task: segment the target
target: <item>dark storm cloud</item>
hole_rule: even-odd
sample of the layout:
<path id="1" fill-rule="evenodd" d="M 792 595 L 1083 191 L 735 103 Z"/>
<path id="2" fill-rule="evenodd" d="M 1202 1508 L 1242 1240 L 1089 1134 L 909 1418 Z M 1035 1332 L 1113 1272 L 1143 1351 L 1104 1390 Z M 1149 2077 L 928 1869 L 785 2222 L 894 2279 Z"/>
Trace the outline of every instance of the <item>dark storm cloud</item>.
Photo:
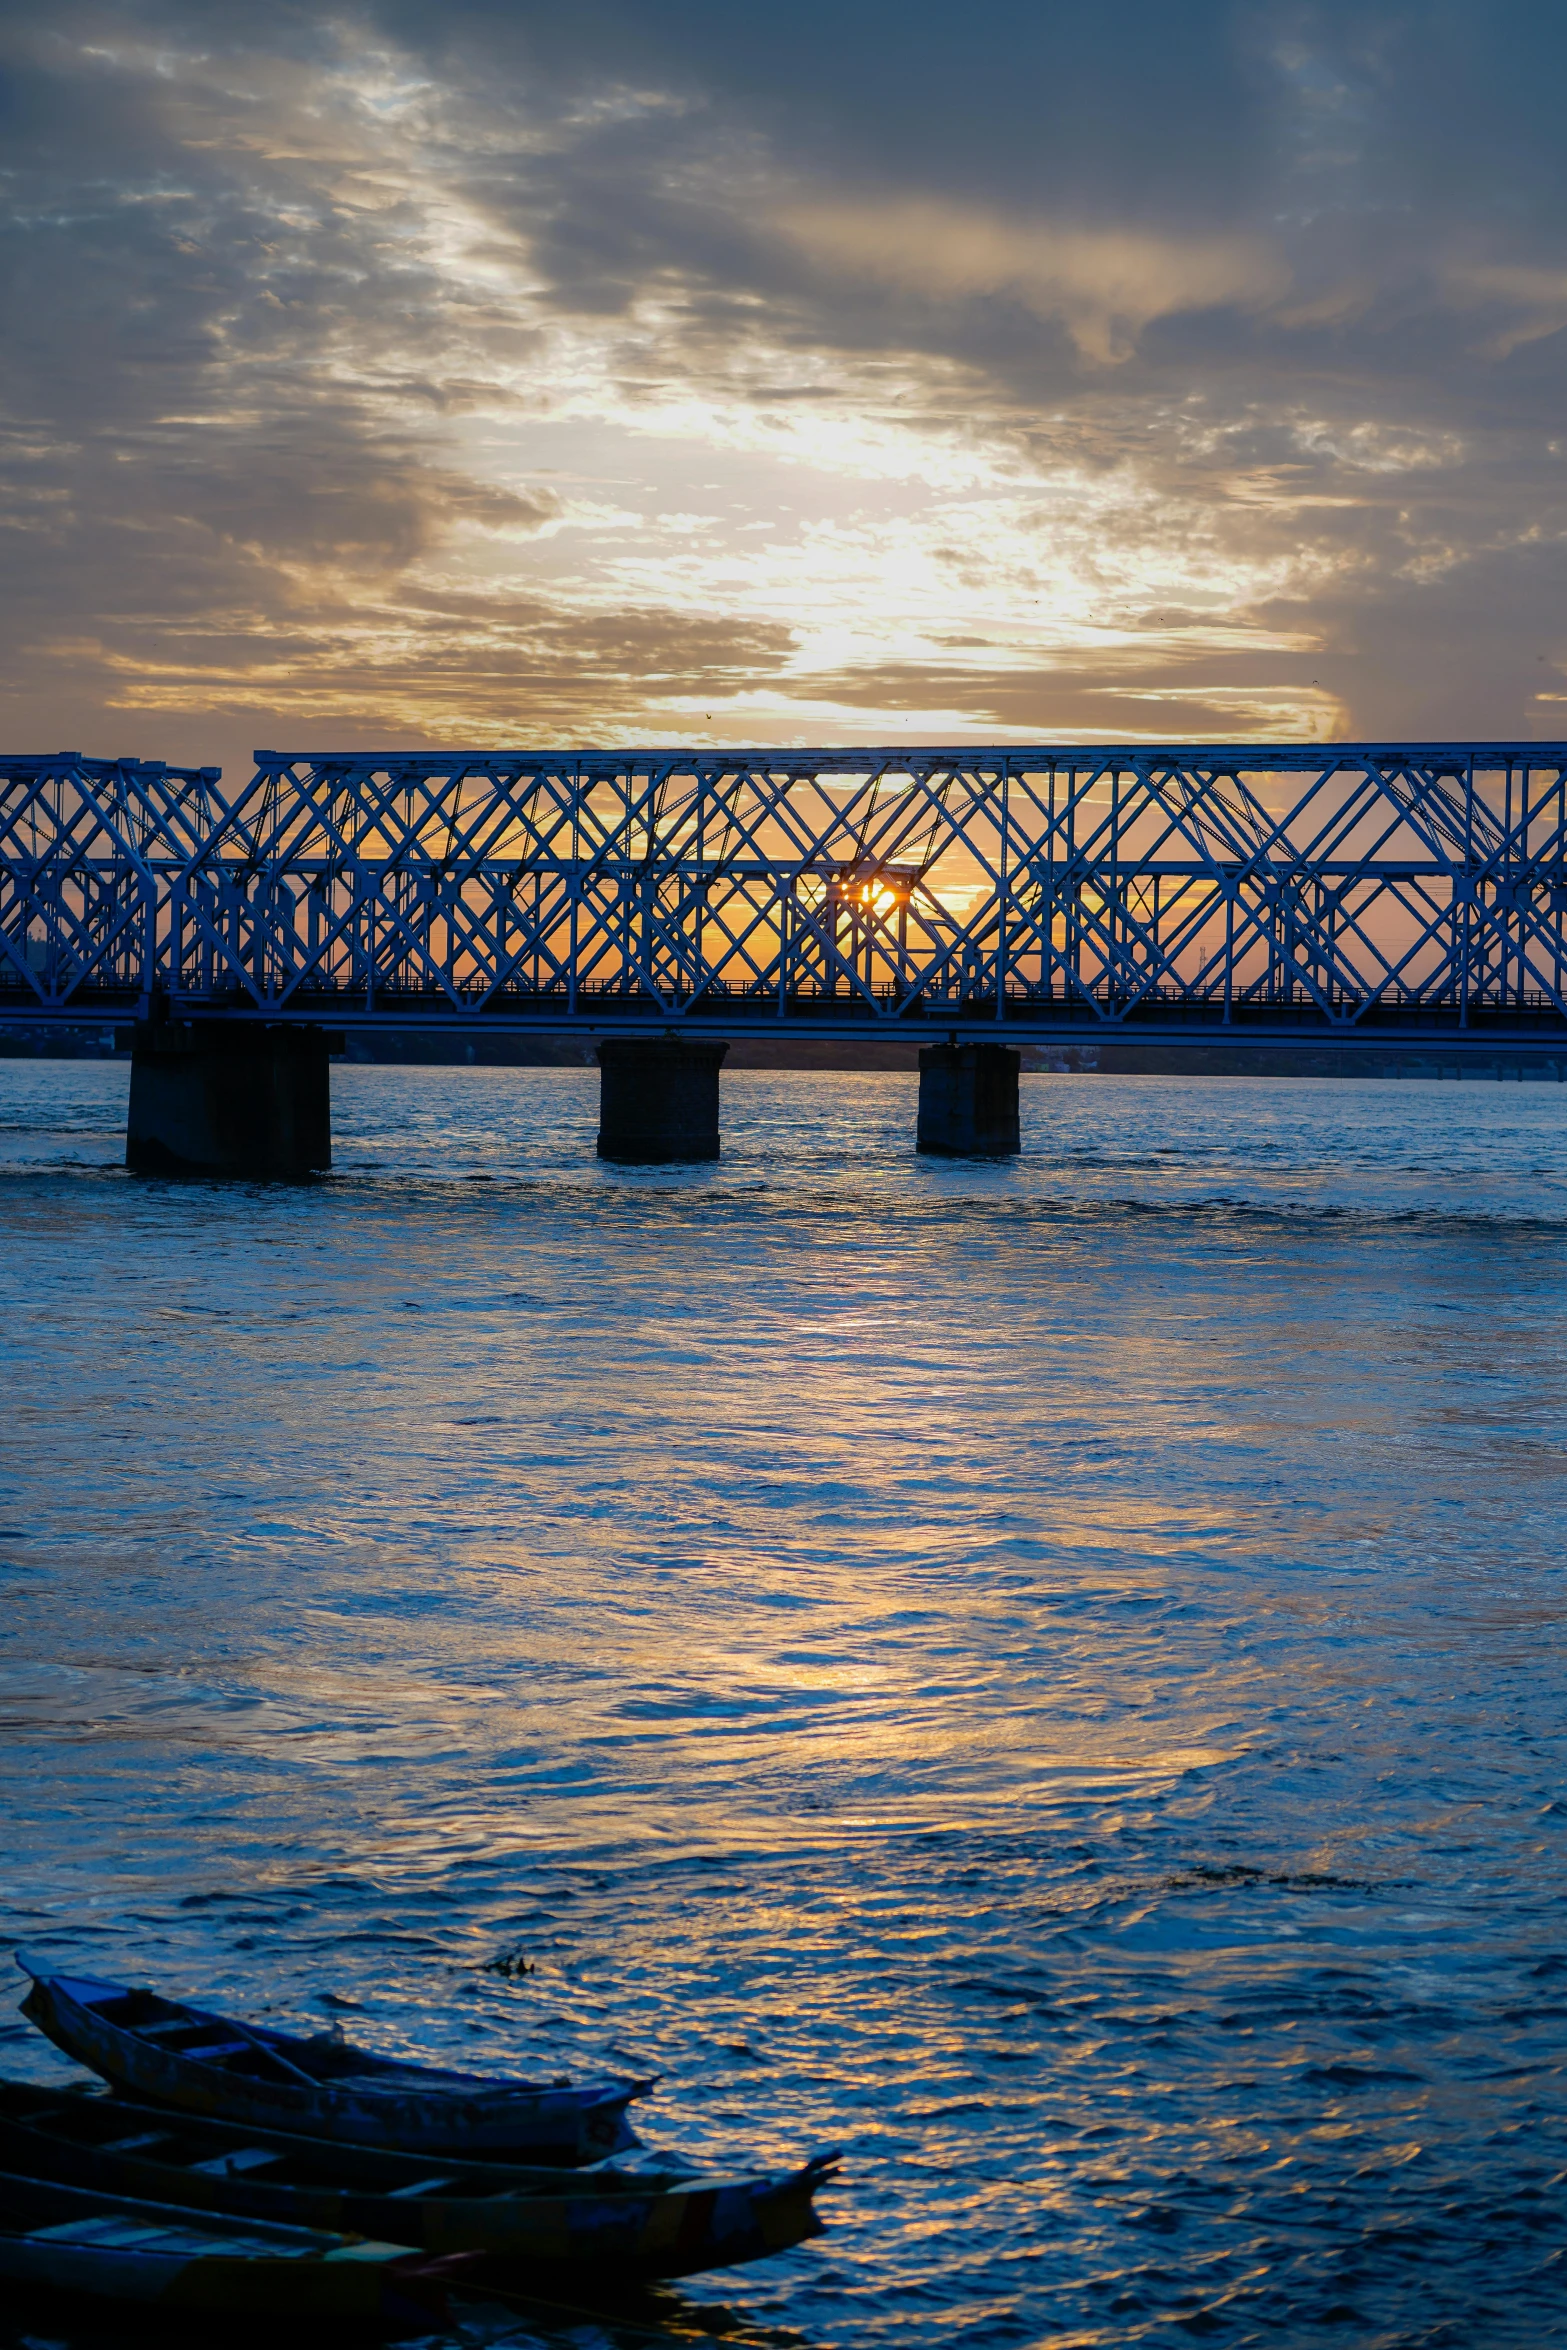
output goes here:
<path id="1" fill-rule="evenodd" d="M 443 72 L 479 83 L 502 70 L 579 100 L 613 84 L 671 91 L 700 111 L 693 149 L 728 127 L 761 134 L 815 175 L 937 188 L 1096 218 L 1235 219 L 1266 209 L 1300 166 L 1349 177 L 1343 201 L 1431 208 L 1467 222 L 1478 209 L 1556 217 L 1567 173 L 1557 132 L 1567 28 L 1560 9 L 1537 0 L 1427 0 L 1425 5 L 1236 5 L 1233 0 L 1036 1 L 954 8 L 945 0 L 805 0 L 786 8 L 737 8 L 721 0 L 579 0 L 569 9 L 545 0 L 377 0 L 376 21 Z"/>
<path id="2" fill-rule="evenodd" d="M 1147 385 L 1211 395 L 1228 409 L 1287 381 L 1339 413 L 1505 409 L 1549 421 L 1562 388 L 1558 354 L 1477 383 L 1477 351 L 1503 363 L 1566 316 L 1567 153 L 1553 115 L 1567 60 L 1567 17 L 1537 8 L 1316 9 L 1149 6 L 895 10 L 878 0 L 794 10 L 477 8 L 462 1 L 439 15 L 428 53 L 479 90 L 500 55 L 527 89 L 539 75 L 581 105 L 593 87 L 650 85 L 679 95 L 679 109 L 586 120 L 553 157 L 549 198 L 526 170 L 491 191 L 499 216 L 528 225 L 561 303 L 613 309 L 663 271 L 690 288 L 692 327 L 727 328 L 734 294 L 762 294 L 784 335 L 865 350 L 935 350 L 981 368 L 1024 400 L 1049 398 L 1077 379 L 1071 296 L 1099 285 L 1113 314 L 1123 273 L 1106 239 L 1150 239 L 1117 353 Z M 1065 302 L 1031 279 L 1025 249 L 1074 240 Z M 802 196 L 821 213 L 841 211 L 839 234 L 802 235 L 793 215 Z M 961 253 L 1008 224 L 1017 250 Z M 417 40 L 421 12 L 392 5 L 385 18 Z M 946 240 L 931 241 L 935 207 L 955 206 Z"/>
<path id="3" fill-rule="evenodd" d="M 659 91 L 684 104 L 671 152 L 691 164 L 731 139 L 754 140 L 816 182 L 939 192 L 1063 218 L 1230 226 L 1274 217 L 1281 203 L 1321 226 L 1354 220 L 1357 234 L 1418 251 L 1440 230 L 1497 228 L 1555 249 L 1567 188 L 1559 96 L 1567 66 L 1567 15 L 1540 0 L 1424 0 L 1417 6 L 1350 0 L 1335 5 L 1235 4 L 1235 0 L 1107 0 L 1099 6 L 1013 0 L 956 10 L 944 0 L 805 0 L 786 9 L 740 8 L 715 0 L 580 0 L 568 10 L 548 0 L 376 0 L 375 21 L 456 87 L 493 94 L 506 83 L 557 104 L 590 104 L 608 89 Z"/>
<path id="4" fill-rule="evenodd" d="M 1559 362 L 1511 368 L 1505 383 L 1477 383 L 1476 352 L 1503 361 L 1567 317 L 1567 146 L 1558 135 L 1557 98 L 1567 67 L 1567 15 L 1531 4 L 1260 6 L 1132 0 L 1113 6 L 892 7 L 889 0 L 808 0 L 789 11 L 603 0 L 565 10 L 534 0 L 453 0 L 449 7 L 380 0 L 374 19 L 487 118 L 506 88 L 522 107 L 576 111 L 543 176 L 526 160 L 478 167 L 473 181 L 504 223 L 527 228 L 563 305 L 613 311 L 662 273 L 686 286 L 691 330 L 729 328 L 734 295 L 763 295 L 782 334 L 863 349 L 936 349 L 989 371 L 1025 399 L 1048 397 L 1074 374 L 1070 315 L 1002 252 L 920 274 L 914 266 L 935 203 L 959 207 L 955 231 L 1011 222 L 1019 246 L 1075 233 L 1153 237 L 1146 267 L 1173 279 L 1171 308 L 1133 302 L 1122 355 L 1148 383 L 1214 394 L 1228 408 L 1286 379 L 1343 413 L 1505 406 L 1547 420 L 1562 388 Z M 863 216 L 834 239 L 779 232 L 778 209 L 801 198 Z M 1113 256 L 1089 242 L 1074 274 L 1114 279 Z M 608 94 L 654 94 L 669 102 L 636 115 L 603 104 Z M 1212 262 L 1182 277 L 1182 245 Z M 912 255 L 898 253 L 900 202 Z"/>
<path id="5" fill-rule="evenodd" d="M 540 0 L 464 0 L 436 10 L 416 0 L 380 0 L 376 20 L 449 73 L 479 77 L 503 59 L 511 72 L 580 99 L 610 85 L 670 92 L 692 110 L 692 150 L 728 132 L 761 137 L 813 176 L 894 182 L 1028 200 L 1043 194 L 1102 211 L 1112 180 L 1124 203 L 1157 190 L 1189 217 L 1231 208 L 1267 157 L 1264 93 L 1249 40 L 1236 32 L 1235 11 L 1200 0 L 1176 11 L 1155 0 L 1123 7 L 889 5 L 887 0 L 810 0 L 790 9 L 737 8 L 710 0 L 651 6 L 595 0 L 564 10 Z"/>
<path id="6" fill-rule="evenodd" d="M 1567 165 L 1556 119 L 1567 18 L 1532 4 L 975 6 L 807 0 L 787 11 L 653 0 L 377 0 L 346 12 L 175 0 L 66 5 L 49 16 L 1 12 L 0 383 L 1 610 L 11 724 L 79 736 L 123 724 L 191 756 L 201 712 L 325 712 L 349 730 L 492 723 L 499 731 L 629 724 L 677 681 L 719 698 L 761 684 L 857 710 L 952 706 L 984 724 L 1112 732 L 1167 708 L 1180 732 L 1289 687 L 1338 699 L 1347 726 L 1553 732 L 1567 640 L 1567 493 L 1561 450 L 1567 310 Z M 628 412 L 681 387 L 770 415 L 856 400 L 873 435 L 884 381 L 888 430 L 959 431 L 970 414 L 1038 471 L 1135 482 L 1153 535 L 1211 547 L 1214 605 L 1245 592 L 1257 648 L 1215 648 L 1209 608 L 1184 620 L 1161 583 L 1102 659 L 1044 651 L 1036 665 L 965 650 L 782 675 L 787 629 L 602 588 L 592 606 L 569 576 L 459 596 L 430 574 L 456 533 L 522 546 L 560 512 L 550 481 L 477 469 L 451 436 L 459 420 L 561 396 L 550 322 L 600 334 L 608 387 Z M 464 268 L 443 259 L 442 218 L 461 210 Z"/>

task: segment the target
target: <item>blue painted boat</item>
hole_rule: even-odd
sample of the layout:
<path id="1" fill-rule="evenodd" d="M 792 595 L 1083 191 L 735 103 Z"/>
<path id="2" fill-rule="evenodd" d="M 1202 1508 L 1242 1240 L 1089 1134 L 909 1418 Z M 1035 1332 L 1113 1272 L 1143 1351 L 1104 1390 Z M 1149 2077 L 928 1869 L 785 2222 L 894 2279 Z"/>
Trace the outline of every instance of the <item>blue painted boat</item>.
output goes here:
<path id="1" fill-rule="evenodd" d="M 592 2162 L 640 2143 L 626 2120 L 626 2105 L 652 2082 L 611 2078 L 541 2082 L 470 2073 L 378 2056 L 331 2035 L 303 2037 L 225 2017 L 112 1981 L 50 1973 L 18 1954 L 18 1963 L 33 1980 L 21 2010 L 58 2047 L 134 2098 L 307 2137 L 435 2155 L 573 2165 Z"/>
<path id="2" fill-rule="evenodd" d="M 427 2331 L 446 2316 L 446 2286 L 472 2275 L 472 2259 L 436 2260 L 402 2246 L 121 2198 L 59 2183 L 0 2174 L 0 2278 L 16 2286 L 237 2318 L 329 2319 L 371 2324 L 391 2331 Z"/>
<path id="3" fill-rule="evenodd" d="M 823 2232 L 812 2199 L 832 2175 L 836 2157 L 822 2156 L 790 2172 L 684 2176 L 461 2162 L 320 2141 L 126 2102 L 116 2097 L 0 2080 L 0 2171 L 46 2178 L 146 2201 L 259 2218 L 402 2243 L 433 2253 L 468 2252 L 484 2255 L 499 2275 L 523 2288 L 563 2280 L 600 2285 L 680 2276 L 766 2257 Z"/>

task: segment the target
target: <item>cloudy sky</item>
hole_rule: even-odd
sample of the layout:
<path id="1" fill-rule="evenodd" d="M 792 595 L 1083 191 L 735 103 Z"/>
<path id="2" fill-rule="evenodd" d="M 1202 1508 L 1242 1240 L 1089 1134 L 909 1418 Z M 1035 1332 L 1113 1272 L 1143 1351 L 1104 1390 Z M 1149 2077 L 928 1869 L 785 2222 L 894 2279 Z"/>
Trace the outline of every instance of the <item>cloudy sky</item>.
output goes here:
<path id="1" fill-rule="evenodd" d="M 3 743 L 243 764 L 252 746 L 1129 739 L 1567 734 L 1567 11 L 1528 0 L 1212 5 L 1209 0 L 789 0 L 379 0 L 340 9 L 203 0 L 7 1 L 3 25 Z"/>

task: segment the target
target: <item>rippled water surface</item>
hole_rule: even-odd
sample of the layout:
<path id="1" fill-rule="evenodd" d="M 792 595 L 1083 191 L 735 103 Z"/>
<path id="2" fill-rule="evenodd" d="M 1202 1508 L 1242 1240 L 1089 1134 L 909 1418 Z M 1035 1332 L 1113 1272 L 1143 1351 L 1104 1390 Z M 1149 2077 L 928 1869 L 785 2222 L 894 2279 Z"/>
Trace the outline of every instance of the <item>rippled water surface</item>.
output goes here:
<path id="1" fill-rule="evenodd" d="M 912 1077 L 736 1074 L 725 1080 L 726 1156 L 717 1168 L 615 1171 L 595 1163 L 592 1071 L 336 1069 L 337 1174 L 314 1188 L 177 1185 L 122 1174 L 123 1067 L 0 1062 L 5 1418 L 0 1653 L 6 1768 L 2 1926 L 15 1942 L 243 2009 L 482 2065 L 631 2058 L 664 2075 L 643 2132 L 706 2160 L 848 2150 L 819 2244 L 652 2297 L 635 2315 L 471 2319 L 470 2338 L 630 2345 L 724 2326 L 738 2345 L 1515 2344 L 1567 2343 L 1567 1789 L 1562 1624 L 1567 1302 L 1567 1093 L 1555 1085 L 1025 1079 L 1025 1157 L 1007 1165 L 916 1161 Z M 0 2022 L 4 2068 L 53 2080 L 69 2070 L 19 2019 Z M 12 2322 L 10 2342 L 120 2338 Z M 518 1951 L 534 1971 L 508 1981 L 485 1963 Z"/>

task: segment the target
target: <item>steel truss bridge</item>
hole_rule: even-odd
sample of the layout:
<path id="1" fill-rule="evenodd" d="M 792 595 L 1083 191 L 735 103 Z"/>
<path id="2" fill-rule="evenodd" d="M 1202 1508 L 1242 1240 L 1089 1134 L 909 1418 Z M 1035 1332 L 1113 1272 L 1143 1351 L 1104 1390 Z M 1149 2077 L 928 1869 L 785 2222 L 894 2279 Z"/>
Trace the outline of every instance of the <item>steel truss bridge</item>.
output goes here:
<path id="1" fill-rule="evenodd" d="M 1119 1038 L 1313 1045 L 1567 1046 L 1567 743 L 1334 744 L 259 754 L 249 780 L 225 790 L 220 770 L 61 755 L 0 758 L 0 1020 L 99 1023 L 160 1013 L 255 1022 L 554 1030 L 616 1035 L 796 1033 L 1078 1043 Z"/>

